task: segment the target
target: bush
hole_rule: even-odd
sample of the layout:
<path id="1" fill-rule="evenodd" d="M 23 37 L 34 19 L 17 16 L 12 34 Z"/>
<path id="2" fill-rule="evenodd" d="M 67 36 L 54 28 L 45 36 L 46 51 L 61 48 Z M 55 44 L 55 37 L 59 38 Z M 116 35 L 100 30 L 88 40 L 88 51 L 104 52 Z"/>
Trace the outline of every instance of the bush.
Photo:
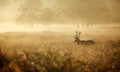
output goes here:
<path id="1" fill-rule="evenodd" d="M 9 58 L 8 58 L 7 54 L 3 53 L 0 48 L 0 72 L 11 72 L 11 70 L 9 66 L 10 62 Z"/>

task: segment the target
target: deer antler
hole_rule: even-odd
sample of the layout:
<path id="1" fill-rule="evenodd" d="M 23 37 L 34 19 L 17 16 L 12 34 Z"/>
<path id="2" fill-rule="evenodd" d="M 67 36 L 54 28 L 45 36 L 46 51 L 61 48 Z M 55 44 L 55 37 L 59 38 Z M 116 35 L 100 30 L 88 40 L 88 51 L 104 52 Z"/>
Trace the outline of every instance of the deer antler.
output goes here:
<path id="1" fill-rule="evenodd" d="M 80 36 L 81 32 L 80 33 L 79 31 L 78 36 Z"/>

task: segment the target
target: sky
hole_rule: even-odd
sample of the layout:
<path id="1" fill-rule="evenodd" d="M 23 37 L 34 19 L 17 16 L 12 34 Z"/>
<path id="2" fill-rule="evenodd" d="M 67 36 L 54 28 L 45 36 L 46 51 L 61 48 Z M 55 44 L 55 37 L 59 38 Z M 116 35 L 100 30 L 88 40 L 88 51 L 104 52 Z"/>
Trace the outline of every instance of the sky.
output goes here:
<path id="1" fill-rule="evenodd" d="M 84 23 L 82 24 L 87 23 L 100 24 L 104 23 L 102 24 L 116 23 L 120 23 L 120 0 L 68 0 L 70 1 L 66 0 L 59 0 L 57 1 L 61 1 L 61 6 L 59 4 L 58 7 L 58 12 L 60 11 L 59 7 L 60 7 L 62 8 L 62 5 L 63 7 L 63 9 L 61 9 L 63 11 L 63 14 L 55 15 L 54 17 L 54 15 L 50 17 L 51 23 L 54 23 L 59 24 L 57 23 L 63 24 L 61 23 L 66 24 L 64 23 L 68 24 L 73 23 L 73 24 L 78 23 Z M 15 22 L 16 19 L 20 12 L 19 7 L 20 9 L 21 4 L 24 4 L 25 0 L 0 0 L 0 22 Z M 41 0 L 44 7 L 50 10 L 50 9 L 53 10 L 56 8 L 57 8 L 56 3 L 57 0 L 45 0 Z M 98 1 L 104 1 L 100 3 Z M 48 18 L 44 18 L 45 21 Z M 47 13 L 49 13 L 48 11 Z"/>

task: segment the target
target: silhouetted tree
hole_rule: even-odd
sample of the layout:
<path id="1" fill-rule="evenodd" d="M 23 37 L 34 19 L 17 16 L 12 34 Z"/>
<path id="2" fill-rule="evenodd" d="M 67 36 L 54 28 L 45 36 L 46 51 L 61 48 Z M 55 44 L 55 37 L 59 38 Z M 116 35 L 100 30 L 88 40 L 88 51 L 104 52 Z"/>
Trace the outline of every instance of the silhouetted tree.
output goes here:
<path id="1" fill-rule="evenodd" d="M 42 0 L 25 0 L 23 3 L 23 5 L 22 3 L 18 10 L 20 11 L 20 13 L 17 19 L 17 22 L 22 23 L 30 23 L 31 25 L 32 27 L 35 21 L 36 23 L 39 22 L 40 22 L 41 18 L 41 16 L 43 13 L 42 9 L 43 11 L 43 5 L 41 1 Z"/>
<path id="2" fill-rule="evenodd" d="M 0 7 L 11 5 L 10 4 L 14 1 L 10 0 L 0 0 Z"/>
<path id="3" fill-rule="evenodd" d="M 74 19 L 81 22 L 88 22 L 88 24 L 91 23 L 105 22 L 106 21 L 109 19 L 109 14 L 108 10 L 105 5 L 104 2 L 105 1 L 99 0 L 68 0 L 70 1 L 66 0 L 59 0 L 59 1 L 63 7 L 63 10 L 64 14 L 70 17 L 71 17 L 72 21 Z"/>

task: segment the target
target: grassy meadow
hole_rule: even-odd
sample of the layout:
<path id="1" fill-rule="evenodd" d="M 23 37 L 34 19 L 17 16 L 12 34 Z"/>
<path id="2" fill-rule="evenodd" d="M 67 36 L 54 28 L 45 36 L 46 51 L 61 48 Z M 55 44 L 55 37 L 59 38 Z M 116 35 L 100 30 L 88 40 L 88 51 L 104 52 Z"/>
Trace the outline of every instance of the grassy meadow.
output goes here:
<path id="1" fill-rule="evenodd" d="M 99 35 L 91 34 L 83 34 L 79 37 L 83 40 L 94 40 L 96 44 L 92 45 L 85 45 L 79 44 L 74 43 L 74 33 L 64 32 L 7 32 L 5 33 L 0 33 L 0 72 L 120 72 L 120 35 L 116 34 L 112 35 L 113 34 L 103 34 Z"/>

